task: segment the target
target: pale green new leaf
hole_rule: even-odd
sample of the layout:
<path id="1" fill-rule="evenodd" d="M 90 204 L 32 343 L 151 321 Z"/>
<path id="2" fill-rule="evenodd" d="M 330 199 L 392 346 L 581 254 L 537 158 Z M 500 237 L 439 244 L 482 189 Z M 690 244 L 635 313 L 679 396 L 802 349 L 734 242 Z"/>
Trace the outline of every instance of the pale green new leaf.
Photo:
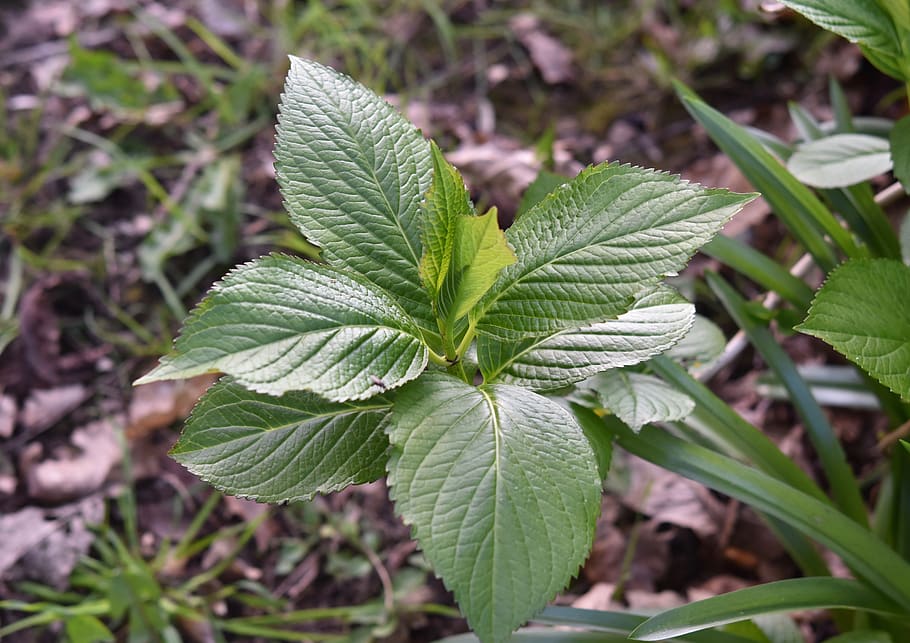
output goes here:
<path id="1" fill-rule="evenodd" d="M 429 145 L 420 132 L 387 103 L 354 80 L 318 63 L 293 57 L 281 103 L 275 153 L 277 178 L 291 219 L 310 241 L 321 247 L 324 258 L 364 275 L 394 295 L 422 327 L 435 333 L 437 329 L 426 293 L 421 284 L 418 269 L 423 251 L 419 231 L 420 204 L 432 178 L 432 163 Z"/>
<path id="2" fill-rule="evenodd" d="M 821 338 L 841 353 L 906 400 L 910 400 L 910 268 L 896 260 L 851 260 L 832 272 L 817 294 L 806 320 L 797 330 Z"/>
<path id="3" fill-rule="evenodd" d="M 688 396 L 657 377 L 625 370 L 613 370 L 599 374 L 584 383 L 584 387 L 595 391 L 603 407 L 610 411 L 637 433 L 646 424 L 654 422 L 665 422 L 685 419 L 694 409 L 694 401 Z"/>
<path id="4" fill-rule="evenodd" d="M 329 402 L 309 393 L 294 391 L 277 397 L 251 392 L 234 382 L 224 379 L 214 385 L 197 403 L 171 455 L 195 474 L 225 492 L 265 502 L 308 500 L 316 494 L 340 490 L 349 485 L 374 481 L 383 475 L 387 458 L 388 442 L 382 422 L 388 414 L 390 403 L 380 396 L 364 402 L 343 403 Z"/>
<path id="5" fill-rule="evenodd" d="M 446 322 L 447 327 L 452 328 L 455 321 L 465 316 L 495 281 L 502 268 L 515 262 L 515 257 L 499 227 L 495 208 L 481 216 L 476 216 L 461 177 L 457 170 L 446 161 L 436 145 L 432 144 L 434 179 L 426 197 L 423 233 L 424 253 L 420 266 L 420 272 L 437 316 Z"/>
<path id="6" fill-rule="evenodd" d="M 910 114 L 902 118 L 896 122 L 890 134 L 890 148 L 894 166 L 894 175 L 900 181 L 904 188 L 905 192 L 910 193 Z"/>
<path id="7" fill-rule="evenodd" d="M 859 183 L 889 171 L 892 165 L 889 140 L 879 137 L 860 134 L 837 134 L 800 145 L 787 162 L 788 170 L 801 181 L 814 187 L 827 188 L 845 187 Z"/>
<path id="8" fill-rule="evenodd" d="M 471 627 L 483 641 L 503 641 L 569 582 L 587 555 L 600 505 L 601 485 L 594 454 L 580 427 L 568 411 L 531 391 L 507 385 L 472 386 L 445 374 L 428 374 L 398 391 L 388 425 L 392 450 L 388 466 L 390 488 L 398 512 L 409 525 L 427 557 L 456 598 Z"/>
<path id="9" fill-rule="evenodd" d="M 694 306 L 667 287 L 657 287 L 641 296 L 629 311 L 612 320 L 544 337 L 527 339 L 519 342 L 505 342 L 497 338 L 483 335 L 478 337 L 477 347 L 478 361 L 486 382 L 496 381 L 543 391 L 558 389 L 580 381 L 604 370 L 637 364 L 668 349 L 685 336 L 693 324 Z"/>
<path id="10" fill-rule="evenodd" d="M 364 399 L 417 377 L 427 364 L 428 352 L 413 321 L 389 295 L 358 275 L 284 255 L 270 255 L 236 268 L 217 284 L 186 321 L 172 353 L 162 358 L 160 365 L 138 382 L 184 378 L 207 372 L 221 372 L 234 376 L 239 383 L 258 392 L 278 395 L 290 390 L 306 390 L 335 401 Z"/>
<path id="11" fill-rule="evenodd" d="M 605 321 L 629 310 L 636 295 L 657 283 L 662 277 L 679 271 L 699 246 L 707 242 L 733 214 L 754 197 L 690 184 L 670 175 L 627 165 L 604 164 L 584 170 L 576 179 L 556 189 L 514 223 L 505 234 L 519 260 L 504 270 L 491 290 L 478 305 L 477 333 L 513 340 L 542 335 Z"/>

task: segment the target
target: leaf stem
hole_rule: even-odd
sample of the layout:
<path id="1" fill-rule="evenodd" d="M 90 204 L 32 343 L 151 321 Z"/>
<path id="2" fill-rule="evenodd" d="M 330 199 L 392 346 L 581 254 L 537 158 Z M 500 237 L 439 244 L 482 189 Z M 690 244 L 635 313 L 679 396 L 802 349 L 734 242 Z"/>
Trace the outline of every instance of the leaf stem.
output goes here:
<path id="1" fill-rule="evenodd" d="M 446 357 L 438 354 L 433 350 L 428 348 L 429 360 L 435 364 L 440 366 L 447 367 L 451 365 L 449 361 Z"/>
<path id="2" fill-rule="evenodd" d="M 476 325 L 476 321 L 472 320 L 469 324 L 468 328 L 464 336 L 458 346 L 456 347 L 455 352 L 459 360 L 461 359 L 469 347 L 475 336 Z"/>

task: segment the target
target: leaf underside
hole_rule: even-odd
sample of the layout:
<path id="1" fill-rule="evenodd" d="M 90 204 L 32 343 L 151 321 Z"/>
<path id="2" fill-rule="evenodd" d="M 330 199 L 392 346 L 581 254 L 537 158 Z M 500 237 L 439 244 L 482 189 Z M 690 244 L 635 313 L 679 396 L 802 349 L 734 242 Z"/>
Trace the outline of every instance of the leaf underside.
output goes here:
<path id="1" fill-rule="evenodd" d="M 910 401 L 910 268 L 897 260 L 877 259 L 849 261 L 832 272 L 817 294 L 805 322 L 797 328 L 802 332 L 819 337 L 906 400 Z"/>
<path id="2" fill-rule="evenodd" d="M 694 408 L 694 401 L 685 394 L 654 376 L 623 370 L 612 370 L 600 374 L 585 382 L 584 387 L 595 391 L 603 407 L 609 410 L 632 429 L 637 432 L 646 424 L 654 422 L 664 422 L 681 420 L 687 417 Z"/>
<path id="3" fill-rule="evenodd" d="M 362 278 L 333 268 L 282 255 L 270 255 L 236 268 L 221 281 L 192 313 L 175 343 L 174 352 L 161 360 L 161 365 L 138 382 L 189 377 L 206 372 L 219 371 L 233 376 L 241 384 L 258 392 L 279 395 L 290 390 L 307 390 L 331 400 L 341 401 L 367 398 L 418 376 L 426 366 L 428 354 L 417 327 L 392 298 Z"/>
<path id="4" fill-rule="evenodd" d="M 587 556 L 600 503 L 600 480 L 593 451 L 572 415 L 551 401 L 525 389 L 504 385 L 474 387 L 444 374 L 427 374 L 402 389 L 397 395 L 388 426 L 392 452 L 388 465 L 390 489 L 398 512 L 409 525 L 434 568 L 454 594 L 472 628 L 483 641 L 500 641 L 544 606 L 571 579 Z"/>
<path id="5" fill-rule="evenodd" d="M 889 141 L 883 138 L 861 134 L 838 134 L 800 145 L 788 161 L 787 167 L 799 180 L 814 187 L 827 188 L 847 187 L 867 180 L 889 171 L 892 165 Z"/>
<path id="6" fill-rule="evenodd" d="M 587 378 L 604 370 L 637 364 L 671 347 L 685 336 L 693 324 L 694 306 L 667 287 L 659 287 L 647 292 L 636 301 L 631 310 L 612 320 L 578 329 L 564 331 L 547 337 L 535 338 L 513 343 L 503 342 L 488 336 L 479 336 L 477 347 L 479 364 L 486 381 L 495 381 L 529 388 L 540 391 L 556 390 Z"/>
<path id="7" fill-rule="evenodd" d="M 383 476 L 389 443 L 382 426 L 391 404 L 382 398 L 356 403 L 333 403 L 304 392 L 291 392 L 279 397 L 255 393 L 228 379 L 222 379 L 205 394 L 196 405 L 171 455 L 195 474 L 224 492 L 265 502 L 280 502 L 312 499 L 315 494 L 340 490 L 351 484 L 370 482 Z"/>

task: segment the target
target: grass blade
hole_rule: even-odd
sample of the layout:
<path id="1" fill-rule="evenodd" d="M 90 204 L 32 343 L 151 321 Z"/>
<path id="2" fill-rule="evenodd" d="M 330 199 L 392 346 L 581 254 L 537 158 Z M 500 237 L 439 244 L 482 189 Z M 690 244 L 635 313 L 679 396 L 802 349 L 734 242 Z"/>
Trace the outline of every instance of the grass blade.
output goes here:
<path id="1" fill-rule="evenodd" d="M 862 256 L 862 252 L 856 245 L 851 236 L 813 193 L 801 183 L 769 152 L 743 128 L 706 104 L 693 92 L 682 84 L 676 83 L 677 92 L 685 107 L 696 120 L 704 126 L 717 146 L 728 155 L 756 189 L 760 191 L 774 211 L 824 270 L 829 271 L 839 263 L 837 253 L 823 235 L 829 235 L 837 247 L 849 257 Z"/>
<path id="2" fill-rule="evenodd" d="M 653 426 L 645 426 L 638 435 L 614 420 L 609 427 L 616 432 L 618 445 L 635 455 L 746 503 L 758 510 L 786 522 L 839 555 L 859 579 L 863 580 L 906 609 L 910 609 L 910 565 L 873 534 L 836 509 L 740 462 L 687 442 Z"/>
<path id="3" fill-rule="evenodd" d="M 764 289 L 775 292 L 799 310 L 807 311 L 814 294 L 811 288 L 803 281 L 789 272 L 778 263 L 750 246 L 731 237 L 718 235 L 702 248 L 702 252 L 718 260 L 757 283 Z"/>
<path id="4" fill-rule="evenodd" d="M 816 450 L 838 506 L 859 524 L 867 526 L 868 520 L 865 507 L 855 478 L 848 464 L 843 450 L 830 424 L 813 396 L 809 387 L 798 372 L 796 366 L 773 336 L 767 326 L 749 313 L 745 300 L 725 281 L 718 274 L 710 273 L 705 276 L 708 283 L 738 325 L 747 335 L 752 343 L 787 390 L 794 406 L 797 411 Z"/>
<path id="5" fill-rule="evenodd" d="M 654 641 L 682 635 L 763 615 L 809 609 L 847 608 L 895 614 L 901 614 L 900 608 L 877 592 L 852 579 L 821 577 L 809 577 L 772 582 L 720 595 L 659 613 L 634 630 L 629 637 L 644 641 Z"/>

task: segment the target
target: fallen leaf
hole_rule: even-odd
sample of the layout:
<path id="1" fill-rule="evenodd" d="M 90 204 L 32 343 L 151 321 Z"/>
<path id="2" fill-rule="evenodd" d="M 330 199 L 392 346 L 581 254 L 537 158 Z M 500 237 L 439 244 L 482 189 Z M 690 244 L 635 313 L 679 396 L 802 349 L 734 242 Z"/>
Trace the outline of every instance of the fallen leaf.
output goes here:
<path id="1" fill-rule="evenodd" d="M 26 399 L 19 419 L 26 431 L 33 435 L 41 432 L 51 427 L 73 410 L 82 404 L 89 396 L 89 392 L 84 386 L 76 384 L 48 389 L 34 389 Z"/>
<path id="2" fill-rule="evenodd" d="M 556 84 L 571 81 L 574 77 L 572 52 L 557 39 L 543 31 L 540 21 L 537 17 L 531 14 L 524 13 L 514 16 L 509 22 L 509 26 L 519 41 L 528 51 L 531 60 L 540 73 L 544 81 L 549 84 Z"/>
<path id="3" fill-rule="evenodd" d="M 587 592 L 571 603 L 573 608 L 584 609 L 599 610 L 622 609 L 622 605 L 618 605 L 612 600 L 616 589 L 616 585 L 612 583 L 598 582 L 593 585 Z"/>
<path id="4" fill-rule="evenodd" d="M 198 399 L 218 377 L 214 375 L 206 374 L 186 380 L 172 381 L 160 381 L 141 385 L 134 388 L 128 411 L 127 438 L 131 441 L 138 440 L 159 429 L 165 428 L 177 421 L 186 418 Z"/>
<path id="5" fill-rule="evenodd" d="M 53 532 L 56 528 L 54 521 L 45 520 L 44 511 L 35 507 L 27 507 L 19 511 L 6 515 L 0 516 L 0 541 L 4 544 L 0 549 L 0 577 L 28 551 Z"/>
<path id="6" fill-rule="evenodd" d="M 224 496 L 223 500 L 229 515 L 240 517 L 246 524 L 269 512 L 269 505 L 231 496 Z M 267 517 L 258 527 L 254 535 L 257 547 L 260 552 L 264 552 L 279 532 L 277 525 Z"/>
<path id="7" fill-rule="evenodd" d="M 95 539 L 95 535 L 88 526 L 100 523 L 104 516 L 104 500 L 99 496 L 92 496 L 72 504 L 49 511 L 47 516 L 56 518 L 53 523 L 54 530 L 24 554 L 9 575 L 16 579 L 28 579 L 48 585 L 59 590 L 67 589 L 69 585 L 69 578 L 80 558 L 86 554 Z"/>
<path id="8" fill-rule="evenodd" d="M 29 497 L 43 501 L 58 502 L 86 496 L 101 487 L 113 467 L 119 463 L 122 455 L 120 445 L 111 420 L 99 420 L 72 431 L 71 441 L 75 452 L 63 454 L 41 461 L 43 450 L 39 443 L 32 443 L 25 448 L 20 458 L 20 468 L 25 478 Z"/>
<path id="9" fill-rule="evenodd" d="M 4 395 L 0 395 L 0 439 L 7 438 L 13 434 L 16 419 L 17 409 L 15 399 L 10 396 Z"/>
<path id="10" fill-rule="evenodd" d="M 629 491 L 623 497 L 624 502 L 657 523 L 661 522 L 688 528 L 703 538 L 717 534 L 724 517 L 724 505 L 718 500 L 703 486 L 637 458 L 629 458 L 629 464 L 631 485 Z"/>

